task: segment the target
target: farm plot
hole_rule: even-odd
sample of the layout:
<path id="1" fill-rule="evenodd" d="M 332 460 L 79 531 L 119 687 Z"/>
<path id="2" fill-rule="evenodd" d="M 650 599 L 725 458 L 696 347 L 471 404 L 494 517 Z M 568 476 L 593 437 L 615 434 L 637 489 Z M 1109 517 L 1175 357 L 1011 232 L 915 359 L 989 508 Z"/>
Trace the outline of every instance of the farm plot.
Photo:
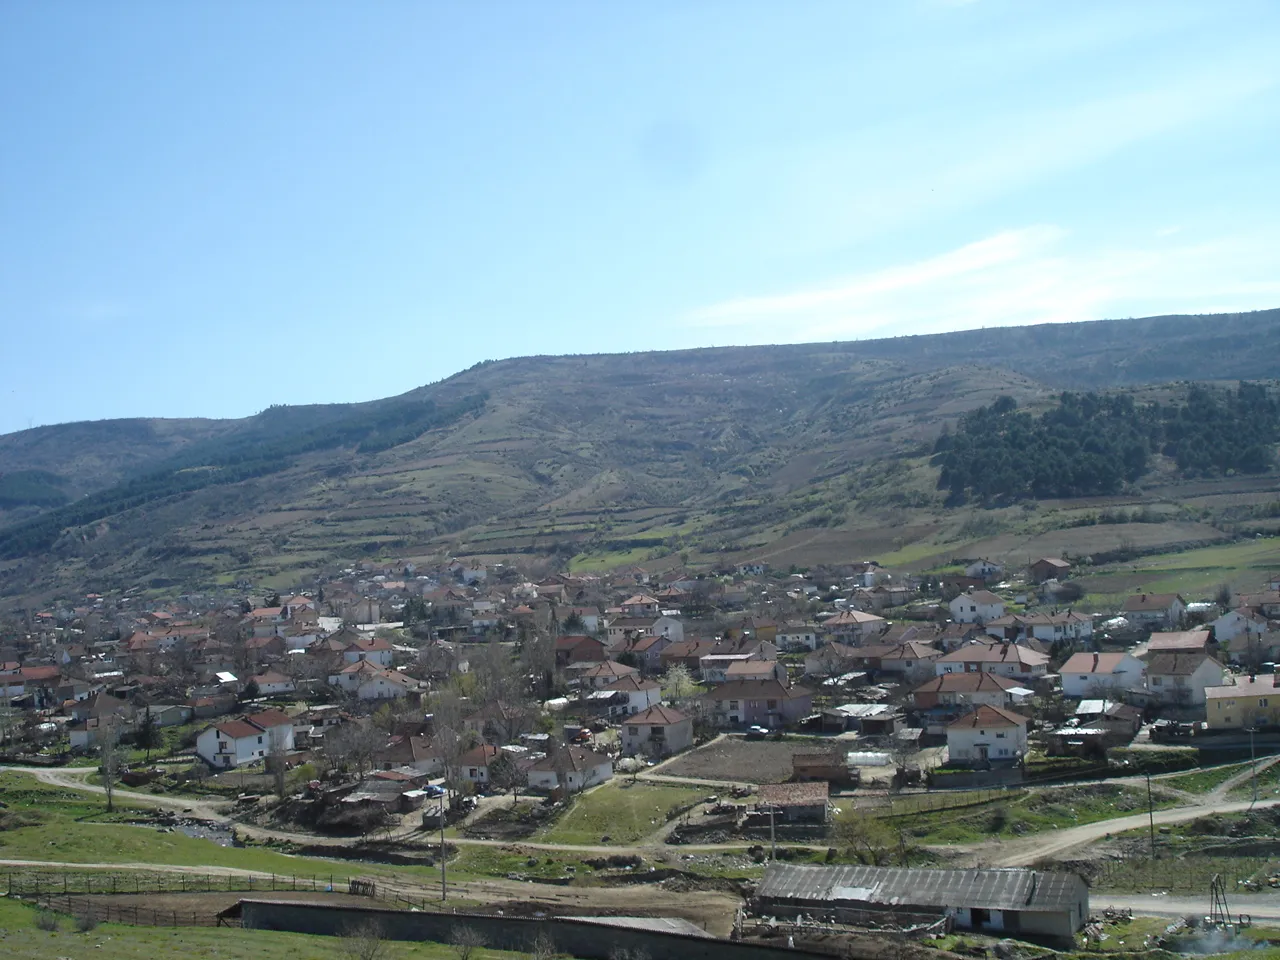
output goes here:
<path id="1" fill-rule="evenodd" d="M 710 743 L 689 752 L 663 765 L 659 771 L 662 775 L 700 779 L 750 783 L 781 783 L 789 780 L 792 775 L 792 756 L 798 752 L 810 752 L 821 748 L 821 744 L 810 741 L 789 739 L 781 741 L 764 740 L 748 741 L 739 737 L 722 737 Z"/>

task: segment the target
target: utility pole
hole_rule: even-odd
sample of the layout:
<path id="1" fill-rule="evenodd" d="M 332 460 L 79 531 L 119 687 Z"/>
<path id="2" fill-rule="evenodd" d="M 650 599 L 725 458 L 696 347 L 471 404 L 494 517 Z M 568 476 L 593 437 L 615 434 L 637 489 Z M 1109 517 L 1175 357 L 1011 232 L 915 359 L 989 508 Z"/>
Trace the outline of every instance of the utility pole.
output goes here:
<path id="1" fill-rule="evenodd" d="M 440 805 L 439 823 L 440 833 L 440 850 L 441 882 L 442 902 L 447 901 L 446 865 L 445 836 L 445 818 L 446 794 L 442 794 L 439 799 Z"/>
<path id="2" fill-rule="evenodd" d="M 1153 804 L 1151 788 L 1151 776 L 1149 772 L 1146 775 L 1147 792 L 1149 813 L 1150 843 L 1151 858 L 1153 861 L 1156 857 L 1156 838 L 1154 824 Z"/>
<path id="3" fill-rule="evenodd" d="M 776 862 L 776 847 L 775 824 L 775 808 L 772 804 L 770 807 L 770 829 L 771 851 L 771 861 Z"/>
<path id="4" fill-rule="evenodd" d="M 1252 797 L 1251 806 L 1257 803 L 1258 798 L 1257 779 L 1256 757 L 1255 750 L 1255 737 L 1256 727 L 1251 725 L 1248 729 L 1250 736 L 1251 768 L 1252 792 Z"/>

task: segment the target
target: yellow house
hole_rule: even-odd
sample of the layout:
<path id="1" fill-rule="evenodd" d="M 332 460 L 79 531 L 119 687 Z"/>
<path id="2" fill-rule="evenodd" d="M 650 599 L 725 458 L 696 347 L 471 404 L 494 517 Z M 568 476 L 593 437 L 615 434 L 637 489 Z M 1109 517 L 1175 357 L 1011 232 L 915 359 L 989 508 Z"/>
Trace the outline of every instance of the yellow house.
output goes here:
<path id="1" fill-rule="evenodd" d="M 1280 724 L 1280 688 L 1277 684 L 1280 675 L 1262 675 L 1253 677 L 1243 676 L 1235 678 L 1235 683 L 1205 687 L 1207 726 L 1215 730 L 1227 730 Z"/>

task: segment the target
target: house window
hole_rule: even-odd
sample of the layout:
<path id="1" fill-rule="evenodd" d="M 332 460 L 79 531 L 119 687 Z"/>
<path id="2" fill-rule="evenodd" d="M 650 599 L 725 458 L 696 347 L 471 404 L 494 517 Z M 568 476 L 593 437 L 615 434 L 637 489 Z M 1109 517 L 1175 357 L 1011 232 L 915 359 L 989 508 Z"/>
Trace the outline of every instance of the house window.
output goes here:
<path id="1" fill-rule="evenodd" d="M 1153 686 L 1162 686 L 1162 677 L 1157 676 L 1151 678 Z"/>
<path id="2" fill-rule="evenodd" d="M 1260 698 L 1258 702 L 1259 707 L 1268 707 L 1268 698 Z"/>
<path id="3" fill-rule="evenodd" d="M 767 700 L 767 708 L 772 710 L 777 708 L 777 700 Z M 1262 704 L 1265 705 L 1265 702 Z"/>
<path id="4" fill-rule="evenodd" d="M 980 736 L 985 736 L 985 730 L 980 730 Z"/>
<path id="5" fill-rule="evenodd" d="M 1006 738 L 1006 734 L 1003 732 L 999 732 L 995 734 L 997 738 Z"/>
<path id="6" fill-rule="evenodd" d="M 257 743 L 259 744 L 263 744 L 263 740 L 262 736 L 258 736 L 257 739 Z"/>
<path id="7" fill-rule="evenodd" d="M 630 726 L 628 729 L 628 734 L 631 736 L 639 736 L 639 731 L 638 727 L 634 726 Z"/>
<path id="8" fill-rule="evenodd" d="M 735 700 L 731 700 L 729 703 L 729 710 L 735 710 L 739 709 L 739 701 Z"/>

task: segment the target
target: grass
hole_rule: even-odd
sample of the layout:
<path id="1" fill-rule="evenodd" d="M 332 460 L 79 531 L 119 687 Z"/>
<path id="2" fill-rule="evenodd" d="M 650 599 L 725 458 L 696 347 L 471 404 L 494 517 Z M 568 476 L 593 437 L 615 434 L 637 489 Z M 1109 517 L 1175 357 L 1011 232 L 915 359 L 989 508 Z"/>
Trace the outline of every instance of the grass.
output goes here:
<path id="1" fill-rule="evenodd" d="M 707 793 L 707 789 L 641 782 L 633 783 L 615 780 L 580 796 L 558 822 L 535 838 L 544 842 L 585 845 L 633 845 L 665 826 L 667 813 L 674 807 L 696 801 Z"/>
<path id="2" fill-rule="evenodd" d="M 972 843 L 991 837 L 1014 838 L 1062 828 L 1078 826 L 1139 813 L 1147 809 L 1145 790 L 1116 784 L 1103 784 L 1031 791 L 1007 802 L 997 801 L 971 808 L 930 813 L 910 813 L 907 819 L 887 818 L 916 841 L 925 844 Z M 1155 803 L 1157 809 L 1177 805 L 1178 801 L 1168 798 L 1158 798 Z"/>
<path id="3" fill-rule="evenodd" d="M 180 956 L 215 956 L 222 960 L 347 960 L 340 938 L 224 927 L 220 928 L 181 927 L 171 928 L 101 924 L 88 933 L 77 933 L 71 918 L 62 917 L 61 932 L 45 932 L 35 927 L 35 909 L 25 904 L 0 900 L 0 932 L 5 960 L 49 960 L 53 957 L 93 957 L 97 960 L 152 960 L 157 957 Z M 448 944 L 395 942 L 386 956 L 408 960 L 455 960 L 457 954 Z M 515 958 L 520 954 L 480 948 L 472 954 L 473 960 L 492 958 Z"/>
<path id="4" fill-rule="evenodd" d="M 1233 776 L 1248 768 L 1248 763 L 1237 763 L 1205 768 L 1174 776 L 1158 778 L 1154 782 L 1160 786 L 1172 788 L 1195 794 L 1210 793 Z"/>
<path id="5" fill-rule="evenodd" d="M 1161 858 L 1154 860 L 1146 859 L 1109 863 L 1104 872 L 1091 881 L 1091 888 L 1112 893 L 1144 893 L 1164 891 L 1207 895 L 1213 876 L 1220 875 L 1226 880 L 1229 898 L 1239 893 L 1237 881 L 1265 878 L 1274 867 L 1274 858 L 1173 856 L 1157 847 Z M 1232 909 L 1248 911 L 1240 900 Z"/>
<path id="6" fill-rule="evenodd" d="M 1280 794 L 1280 764 L 1274 764 L 1257 774 L 1257 790 L 1259 799 L 1273 799 Z M 1250 800 L 1253 795 L 1253 783 L 1251 777 L 1230 790 L 1226 796 L 1231 800 Z M 1242 769 L 1249 765 L 1241 764 Z"/>

